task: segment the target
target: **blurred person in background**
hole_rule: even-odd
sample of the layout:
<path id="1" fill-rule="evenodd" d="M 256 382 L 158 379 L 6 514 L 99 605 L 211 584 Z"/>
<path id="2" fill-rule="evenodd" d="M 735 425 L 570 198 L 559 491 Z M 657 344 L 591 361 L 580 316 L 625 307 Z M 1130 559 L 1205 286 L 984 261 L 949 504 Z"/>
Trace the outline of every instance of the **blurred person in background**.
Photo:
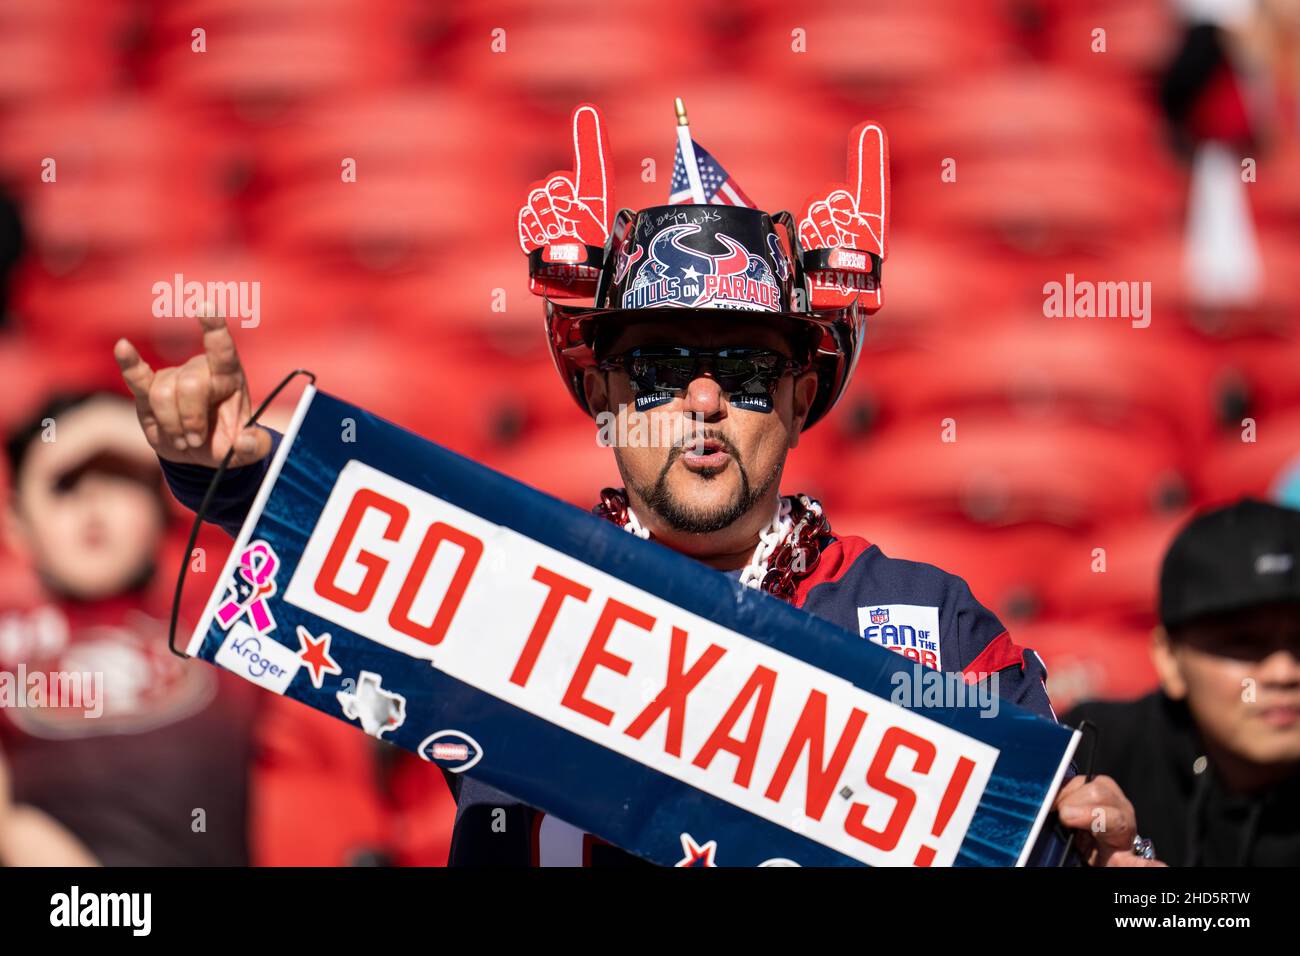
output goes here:
<path id="1" fill-rule="evenodd" d="M 256 702 L 251 686 L 230 675 L 185 664 L 168 650 L 165 607 L 157 607 L 149 589 L 168 522 L 157 461 L 140 435 L 131 403 L 111 393 L 79 393 L 53 397 L 7 439 L 12 495 L 5 523 L 6 543 L 35 570 L 40 590 L 26 606 L 0 608 L 0 757 L 8 766 L 0 790 L 0 863 L 7 865 L 105 864 L 130 865 L 242 864 L 248 859 L 246 813 L 251 723 Z"/>
<path id="2" fill-rule="evenodd" d="M 104 672 L 104 715 L 87 719 L 81 711 L 6 706 L 0 692 L 0 760 L 7 748 L 13 767 L 12 801 L 0 778 L 0 865 L 168 864 L 341 865 L 444 865 L 455 805 L 438 768 L 290 702 L 261 700 L 255 689 L 230 675 L 174 657 L 166 646 L 165 606 L 149 596 L 166 521 L 157 460 L 143 440 L 129 402 L 116 395 L 84 393 L 55 398 L 16 430 L 8 446 L 14 491 L 7 537 L 12 550 L 26 557 L 45 587 L 32 606 L 0 608 L 0 670 L 14 682 L 24 674 Z M 205 809 L 207 832 L 191 833 L 192 812 Z"/>
<path id="3" fill-rule="evenodd" d="M 1216 330 L 1222 320 L 1219 311 L 1258 307 L 1267 278 L 1256 223 L 1260 210 L 1252 207 L 1247 184 L 1255 183 L 1257 158 L 1279 171 L 1291 166 L 1297 156 L 1297 132 L 1300 122 L 1296 99 L 1300 92 L 1300 0 L 1179 0 L 1173 5 L 1185 21 L 1181 42 L 1161 81 L 1160 99 L 1173 145 L 1191 166 L 1185 228 L 1184 276 L 1192 303 L 1203 312 L 1198 321 Z"/>
<path id="4" fill-rule="evenodd" d="M 12 801 L 11 784 L 3 753 L 0 751 L 0 865 L 89 866 L 97 866 L 98 862 L 88 849 L 66 828 L 43 812 L 29 805 L 15 806 Z"/>
<path id="5" fill-rule="evenodd" d="M 1194 518 L 1176 538 L 1165 557 L 1160 575 L 1160 622 L 1152 649 L 1161 689 L 1135 702 L 1084 703 L 1065 717 L 1068 724 L 1088 719 L 1098 726 L 1096 770 L 1115 778 L 1133 803 L 1163 861 L 1175 866 L 1300 866 L 1300 827 L 1295 814 L 1300 802 L 1300 512 L 1249 498 Z"/>

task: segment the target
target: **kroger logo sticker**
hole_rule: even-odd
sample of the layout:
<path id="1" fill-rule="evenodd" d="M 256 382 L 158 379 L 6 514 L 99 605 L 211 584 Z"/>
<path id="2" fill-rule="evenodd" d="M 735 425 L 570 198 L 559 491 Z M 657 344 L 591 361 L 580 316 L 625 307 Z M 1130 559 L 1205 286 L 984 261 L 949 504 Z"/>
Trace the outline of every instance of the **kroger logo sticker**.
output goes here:
<path id="1" fill-rule="evenodd" d="M 240 621 L 235 623 L 230 633 L 215 655 L 215 663 L 260 686 L 279 694 L 283 694 L 301 666 L 301 660 L 296 653 L 267 636 L 260 635 L 244 622 Z"/>
<path id="2" fill-rule="evenodd" d="M 910 605 L 868 606 L 858 608 L 860 636 L 918 663 L 936 669 L 942 669 L 937 607 Z"/>

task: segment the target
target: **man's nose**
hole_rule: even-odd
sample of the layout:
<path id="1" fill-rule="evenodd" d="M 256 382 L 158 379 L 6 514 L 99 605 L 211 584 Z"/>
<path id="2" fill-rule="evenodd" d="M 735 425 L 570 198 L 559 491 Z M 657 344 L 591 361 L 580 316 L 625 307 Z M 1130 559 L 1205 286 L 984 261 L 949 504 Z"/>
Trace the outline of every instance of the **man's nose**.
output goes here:
<path id="1" fill-rule="evenodd" d="M 721 415 L 724 409 L 723 392 L 718 383 L 707 373 L 700 373 L 690 382 L 685 391 L 685 411 L 700 416 L 706 421 L 715 419 Z"/>

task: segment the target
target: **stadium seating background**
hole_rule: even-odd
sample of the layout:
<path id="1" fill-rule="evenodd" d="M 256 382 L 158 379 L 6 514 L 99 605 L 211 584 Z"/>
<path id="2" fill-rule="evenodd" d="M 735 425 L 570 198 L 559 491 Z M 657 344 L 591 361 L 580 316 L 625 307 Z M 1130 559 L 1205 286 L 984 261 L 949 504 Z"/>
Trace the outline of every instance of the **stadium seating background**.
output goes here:
<path id="1" fill-rule="evenodd" d="M 314 369 L 323 388 L 585 508 L 617 473 L 556 378 L 543 344 L 540 302 L 529 294 L 514 219 L 528 183 L 569 164 L 568 111 L 582 99 L 602 106 L 614 155 L 616 204 L 637 207 L 666 201 L 674 145 L 672 97 L 685 97 L 694 134 L 765 209 L 795 208 L 826 182 L 842 178 L 847 129 L 870 116 L 891 134 L 895 214 L 884 300 L 848 396 L 793 454 L 783 487 L 820 496 L 837 530 L 862 534 L 895 555 L 931 561 L 968 578 L 975 593 L 1045 657 L 1058 706 L 1085 696 L 1130 696 L 1153 684 L 1147 652 L 1159 555 L 1189 508 L 1242 493 L 1270 494 L 1300 449 L 1300 346 L 1295 337 L 1300 208 L 1294 127 L 1260 150 L 1260 177 L 1248 190 L 1266 277 L 1251 307 L 1207 314 L 1185 292 L 1182 268 L 1188 171 L 1169 146 L 1155 88 L 1180 34 L 1174 12 L 1157 0 L 749 2 L 711 11 L 681 0 L 562 5 L 534 0 L 453 4 L 395 0 L 0 0 L 0 182 L 19 202 L 30 239 L 0 336 L 6 428 L 54 387 L 117 385 L 111 343 L 127 334 L 155 365 L 184 359 L 197 345 L 191 320 L 152 316 L 153 283 L 171 279 L 261 282 L 261 325 L 235 331 L 257 396 L 295 365 Z M 1148 329 L 1123 319 L 1045 319 L 1042 287 L 1069 274 L 1100 281 L 1151 281 L 1155 314 Z M 20 603 L 34 584 L 12 557 L 0 557 L 3 598 Z M 215 584 L 216 560 L 190 583 L 195 600 Z M 1241 442 L 1241 418 L 1257 419 L 1257 442 Z M 1107 53 L 1090 50 L 1094 27 L 1107 29 Z M 57 159 L 57 183 L 41 181 L 44 158 Z M 807 53 L 791 52 L 793 29 L 806 30 Z M 341 181 L 343 159 L 356 159 L 357 182 Z M 192 29 L 206 30 L 206 53 L 191 50 Z M 956 159 L 956 182 L 941 181 L 943 159 Z M 947 418 L 957 421 L 957 442 L 939 440 Z M 505 52 L 491 51 L 494 29 L 504 29 Z"/>

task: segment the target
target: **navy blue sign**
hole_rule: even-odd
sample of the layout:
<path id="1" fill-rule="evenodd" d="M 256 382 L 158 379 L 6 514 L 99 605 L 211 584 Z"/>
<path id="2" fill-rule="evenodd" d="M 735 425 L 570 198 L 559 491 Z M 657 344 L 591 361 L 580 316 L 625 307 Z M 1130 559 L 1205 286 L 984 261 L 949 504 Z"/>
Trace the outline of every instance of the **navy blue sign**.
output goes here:
<path id="1" fill-rule="evenodd" d="M 920 689 L 900 700 L 900 680 L 960 678 L 930 671 L 655 543 L 641 539 L 321 392 L 307 389 L 188 651 L 455 772 L 467 774 L 644 858 L 666 865 L 1013 865 L 1025 861 L 1074 749 L 1075 733 L 1003 703 L 994 712 Z"/>

